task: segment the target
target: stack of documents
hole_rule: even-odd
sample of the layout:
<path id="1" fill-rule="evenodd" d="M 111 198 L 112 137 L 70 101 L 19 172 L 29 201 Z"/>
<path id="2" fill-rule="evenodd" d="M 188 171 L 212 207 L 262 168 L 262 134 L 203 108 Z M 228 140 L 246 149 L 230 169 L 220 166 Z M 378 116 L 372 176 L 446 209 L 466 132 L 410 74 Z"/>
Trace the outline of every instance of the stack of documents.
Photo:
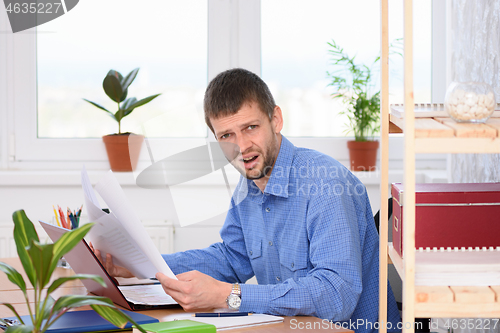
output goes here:
<path id="1" fill-rule="evenodd" d="M 449 117 L 447 112 L 443 103 L 423 103 L 419 104 L 414 104 L 414 117 L 417 118 L 444 117 Z M 404 108 L 404 104 L 390 104 L 390 113 L 394 116 L 399 118 L 403 118 L 405 112 Z M 500 104 L 497 104 L 494 112 L 492 117 L 500 117 Z"/>
<path id="2" fill-rule="evenodd" d="M 139 279 L 154 278 L 156 273 L 160 272 L 172 278 L 177 279 L 164 260 L 139 219 L 111 170 L 96 184 L 95 189 L 105 202 L 110 213 L 103 212 L 84 167 L 81 174 L 82 184 L 89 221 L 96 223 L 87 235 L 86 240 L 92 242 L 94 248 L 100 250 L 103 258 L 109 253 L 113 256 L 113 260 L 116 265 L 124 267 L 133 273 Z"/>
<path id="3" fill-rule="evenodd" d="M 420 248 L 415 254 L 415 285 L 440 286 L 444 285 L 453 286 L 485 286 L 498 285 L 500 280 L 500 248 L 480 249 L 457 249 L 424 250 Z"/>

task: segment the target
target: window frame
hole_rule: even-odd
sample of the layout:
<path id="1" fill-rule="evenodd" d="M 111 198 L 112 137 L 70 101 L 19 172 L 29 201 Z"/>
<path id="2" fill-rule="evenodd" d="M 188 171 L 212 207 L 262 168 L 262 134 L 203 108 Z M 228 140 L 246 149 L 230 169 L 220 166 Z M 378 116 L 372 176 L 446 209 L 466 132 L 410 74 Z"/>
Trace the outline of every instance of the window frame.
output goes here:
<path id="1" fill-rule="evenodd" d="M 80 169 L 83 163 L 90 169 L 105 169 L 109 168 L 105 149 L 101 139 L 69 139 L 37 138 L 36 40 L 36 27 L 23 32 L 12 34 L 0 34 L 0 68 L 5 74 L 0 79 L 0 117 L 1 121 L 0 148 L 1 169 Z M 261 46 L 260 42 L 261 28 L 260 13 L 261 9 L 260 0 L 251 1 L 243 0 L 208 0 L 208 81 L 224 70 L 236 67 L 242 67 L 257 73 L 261 71 Z M 294 144 L 319 150 L 332 156 L 346 165 L 349 158 L 345 142 L 352 138 L 337 137 L 323 138 L 298 138 L 290 138 Z M 199 142 L 201 138 L 165 138 L 160 141 L 166 145 L 192 147 Z M 1 8 L 0 19 L 0 28 L 4 31 L 11 31 L 5 10 Z M 434 67 L 432 74 L 433 83 L 437 77 L 446 79 L 446 66 Z M 441 6 L 432 6 L 439 10 L 435 17 L 446 18 L 445 8 Z M 403 138 L 393 137 L 389 139 L 398 147 Z M 443 51 L 432 49 L 432 59 Z M 214 141 L 213 135 L 208 131 L 207 141 Z M 399 156 L 393 155 L 393 159 L 399 160 Z M 438 32 L 433 30 L 433 38 Z M 443 158 L 433 155 L 435 159 Z M 442 24 L 439 29 L 446 28 Z"/>

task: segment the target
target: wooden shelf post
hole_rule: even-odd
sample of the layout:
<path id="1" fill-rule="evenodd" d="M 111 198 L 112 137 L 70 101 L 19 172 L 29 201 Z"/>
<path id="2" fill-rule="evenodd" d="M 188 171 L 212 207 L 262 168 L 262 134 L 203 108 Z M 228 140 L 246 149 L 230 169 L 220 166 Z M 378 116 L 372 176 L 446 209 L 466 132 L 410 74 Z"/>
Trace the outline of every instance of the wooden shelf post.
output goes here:
<path id="1" fill-rule="evenodd" d="M 414 333 L 415 311 L 415 288 L 414 284 L 415 280 L 415 142 L 414 119 L 414 102 L 413 79 L 413 0 L 404 0 L 404 101 L 405 105 L 404 124 L 404 138 L 405 142 L 404 157 L 404 186 L 405 192 L 403 206 L 404 204 L 404 221 L 403 264 L 405 277 L 403 281 L 403 316 L 402 321 L 404 333 Z"/>
<path id="2" fill-rule="evenodd" d="M 389 166 L 389 145 L 388 143 L 389 133 L 389 54 L 388 19 L 388 0 L 381 0 L 381 96 L 381 150 L 381 181 L 380 185 L 381 199 L 379 235 L 380 240 L 388 240 L 388 207 L 387 202 L 389 186 L 388 176 Z M 379 275 L 379 333 L 386 333 L 387 329 L 386 325 L 387 319 L 387 272 L 388 256 L 387 241 L 380 241 L 379 246 L 380 264 Z"/>

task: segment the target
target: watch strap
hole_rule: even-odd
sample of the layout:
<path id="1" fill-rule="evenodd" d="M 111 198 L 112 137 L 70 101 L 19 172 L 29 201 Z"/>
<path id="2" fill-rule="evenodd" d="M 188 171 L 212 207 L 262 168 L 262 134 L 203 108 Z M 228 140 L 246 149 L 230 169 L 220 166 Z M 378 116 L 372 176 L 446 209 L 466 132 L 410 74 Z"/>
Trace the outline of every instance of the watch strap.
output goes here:
<path id="1" fill-rule="evenodd" d="M 229 294 L 226 300 L 226 303 L 231 310 L 239 310 L 241 303 L 241 289 L 240 284 L 236 283 L 232 285 L 232 289 L 230 295 Z"/>
<path id="2" fill-rule="evenodd" d="M 241 288 L 239 284 L 238 283 L 234 283 L 232 286 L 232 289 L 231 294 L 236 295 L 241 298 Z"/>

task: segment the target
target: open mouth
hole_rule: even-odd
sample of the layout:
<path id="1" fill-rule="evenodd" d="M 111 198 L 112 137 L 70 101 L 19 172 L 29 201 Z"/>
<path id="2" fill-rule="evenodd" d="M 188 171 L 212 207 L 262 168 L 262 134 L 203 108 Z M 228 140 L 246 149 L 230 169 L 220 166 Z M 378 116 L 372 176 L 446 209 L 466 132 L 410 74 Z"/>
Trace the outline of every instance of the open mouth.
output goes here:
<path id="1" fill-rule="evenodd" d="M 244 166 L 246 170 L 254 168 L 257 164 L 259 160 L 259 154 L 256 155 L 247 155 L 247 157 L 242 157 L 241 161 L 243 161 Z"/>
<path id="2" fill-rule="evenodd" d="M 254 156 L 246 158 L 243 158 L 243 160 L 245 164 L 253 162 L 257 157 L 257 155 Z"/>

